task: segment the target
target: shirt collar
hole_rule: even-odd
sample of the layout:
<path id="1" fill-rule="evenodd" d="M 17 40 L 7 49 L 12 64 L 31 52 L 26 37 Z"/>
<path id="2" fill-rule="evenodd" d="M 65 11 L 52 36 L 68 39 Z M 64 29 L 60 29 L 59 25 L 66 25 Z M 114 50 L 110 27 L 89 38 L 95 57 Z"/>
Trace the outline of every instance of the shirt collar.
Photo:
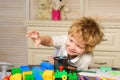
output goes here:
<path id="1" fill-rule="evenodd" d="M 78 61 L 80 57 L 80 55 L 78 55 L 78 56 L 70 60 L 71 63 L 74 63 Z"/>
<path id="2" fill-rule="evenodd" d="M 78 61 L 81 55 L 78 55 L 78 56 L 70 60 L 71 63 L 74 63 Z M 63 56 L 68 56 L 66 49 L 63 54 Z"/>
<path id="3" fill-rule="evenodd" d="M 68 56 L 66 49 L 63 53 L 63 56 Z"/>
<path id="4" fill-rule="evenodd" d="M 79 59 L 81 56 L 82 55 L 78 55 L 78 56 L 70 60 L 71 63 L 76 63 Z M 68 56 L 66 49 L 63 53 L 63 56 Z"/>

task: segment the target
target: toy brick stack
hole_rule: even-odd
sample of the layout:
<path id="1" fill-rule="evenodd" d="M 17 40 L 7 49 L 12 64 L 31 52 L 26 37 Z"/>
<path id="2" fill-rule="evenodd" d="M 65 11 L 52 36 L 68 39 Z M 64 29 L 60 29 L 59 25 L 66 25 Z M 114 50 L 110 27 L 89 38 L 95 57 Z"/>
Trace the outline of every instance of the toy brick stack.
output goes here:
<path id="1" fill-rule="evenodd" d="M 17 68 L 12 68 L 11 71 L 11 75 L 5 77 L 3 80 L 78 80 L 78 77 L 76 73 L 74 72 L 69 72 L 69 73 L 65 70 L 64 69 L 60 71 L 61 70 L 56 70 L 56 72 L 54 72 L 54 65 L 53 65 L 48 62 L 43 62 L 38 66 L 33 66 L 31 69 L 30 66 L 26 65 L 27 66 L 21 66 Z"/>
<path id="2" fill-rule="evenodd" d="M 10 75 L 3 78 L 2 80 L 114 80 L 119 80 L 120 78 L 120 77 L 118 77 L 115 79 L 115 78 L 113 79 L 113 76 L 111 79 L 110 77 L 108 78 L 104 75 L 106 75 L 106 71 L 109 71 L 107 70 L 111 71 L 111 68 L 101 67 L 100 66 L 99 72 L 94 71 L 92 70 L 77 70 L 76 67 L 75 67 L 69 63 L 69 61 L 67 57 L 54 57 L 54 65 L 49 63 L 49 62 L 44 61 L 39 64 L 41 65 L 26 65 L 18 67 L 15 67 L 10 70 L 11 74 Z M 91 78 L 89 75 L 102 75 L 97 73 L 101 73 L 100 72 L 103 73 L 104 77 L 102 76 L 93 76 L 95 77 L 91 76 Z M 120 75 L 120 71 L 118 74 L 118 71 L 117 71 L 117 75 Z M 85 75 L 81 74 L 85 72 L 87 75 L 83 74 Z M 115 75 L 116 73 L 116 72 L 114 72 Z M 89 72 L 90 74 L 88 75 Z M 113 73 L 113 71 L 111 72 Z"/>

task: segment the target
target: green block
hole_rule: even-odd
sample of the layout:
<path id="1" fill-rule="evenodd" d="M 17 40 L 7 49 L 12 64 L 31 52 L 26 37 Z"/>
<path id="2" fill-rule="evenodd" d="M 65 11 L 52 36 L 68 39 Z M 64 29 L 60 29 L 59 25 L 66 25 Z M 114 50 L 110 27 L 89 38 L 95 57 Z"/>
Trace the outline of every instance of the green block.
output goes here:
<path id="1" fill-rule="evenodd" d="M 69 73 L 68 76 L 68 80 L 78 80 L 78 76 L 74 71 L 73 73 Z"/>
<path id="2" fill-rule="evenodd" d="M 34 75 L 32 74 L 29 74 L 25 75 L 25 80 L 35 80 Z"/>
<path id="3" fill-rule="evenodd" d="M 19 68 L 12 68 L 11 71 L 12 75 L 16 74 L 17 73 L 22 73 L 21 69 Z"/>
<path id="4" fill-rule="evenodd" d="M 56 79 L 57 78 L 62 78 L 63 75 L 66 75 L 67 77 L 67 73 L 64 69 L 61 73 L 59 70 L 57 70 L 54 75 Z"/>

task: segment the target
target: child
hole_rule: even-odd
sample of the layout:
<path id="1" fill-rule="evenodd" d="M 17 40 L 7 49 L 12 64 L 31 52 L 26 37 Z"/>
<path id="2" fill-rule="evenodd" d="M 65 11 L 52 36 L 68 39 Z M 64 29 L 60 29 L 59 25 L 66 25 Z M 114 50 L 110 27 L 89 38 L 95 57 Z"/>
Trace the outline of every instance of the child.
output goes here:
<path id="1" fill-rule="evenodd" d="M 99 44 L 103 39 L 104 33 L 103 35 L 102 28 L 95 20 L 90 17 L 81 17 L 83 18 L 77 19 L 75 20 L 68 31 L 68 35 L 56 36 L 51 37 L 46 35 L 39 35 L 39 33 L 35 31 L 32 31 L 27 33 L 27 37 L 30 37 L 34 42 L 35 40 L 36 45 L 35 45 L 36 47 L 41 44 L 41 45 L 48 46 L 48 47 L 51 46 L 55 48 L 55 55 L 53 56 L 69 56 L 71 64 L 72 64 L 77 67 L 78 70 L 84 69 L 84 70 L 88 69 L 89 66 L 92 60 L 93 56 L 93 50 L 97 44 Z M 50 57 L 50 61 L 52 64 L 53 58 Z"/>

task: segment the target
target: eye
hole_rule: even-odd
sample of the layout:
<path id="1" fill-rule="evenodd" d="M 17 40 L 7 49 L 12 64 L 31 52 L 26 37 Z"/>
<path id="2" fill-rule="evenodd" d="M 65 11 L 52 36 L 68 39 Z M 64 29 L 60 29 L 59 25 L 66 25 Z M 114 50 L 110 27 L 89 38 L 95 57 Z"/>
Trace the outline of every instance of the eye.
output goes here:
<path id="1" fill-rule="evenodd" d="M 78 44 L 77 47 L 81 48 Z"/>
<path id="2" fill-rule="evenodd" d="M 73 40 L 69 38 L 69 41 L 72 42 L 73 42 Z"/>
<path id="3" fill-rule="evenodd" d="M 79 48 L 83 49 L 86 48 L 79 45 L 76 46 Z"/>

